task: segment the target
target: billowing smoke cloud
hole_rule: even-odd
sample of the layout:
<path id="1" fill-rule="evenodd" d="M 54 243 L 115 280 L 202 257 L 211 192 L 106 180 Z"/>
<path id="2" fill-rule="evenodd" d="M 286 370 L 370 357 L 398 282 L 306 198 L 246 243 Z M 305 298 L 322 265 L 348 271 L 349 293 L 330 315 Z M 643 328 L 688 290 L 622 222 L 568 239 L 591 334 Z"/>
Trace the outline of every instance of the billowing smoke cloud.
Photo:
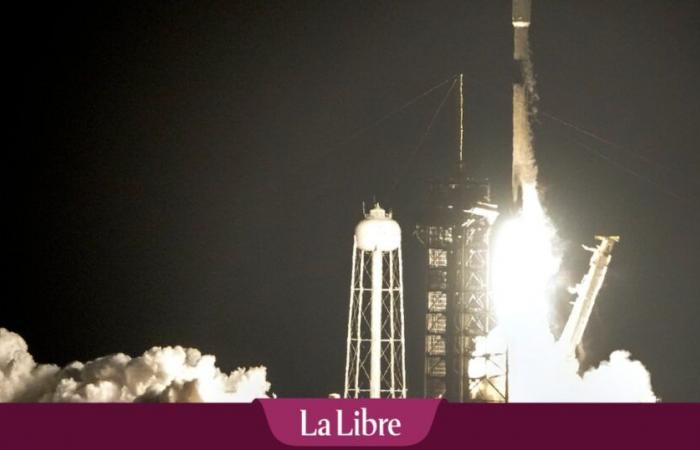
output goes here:
<path id="1" fill-rule="evenodd" d="M 578 361 L 565 356 L 546 329 L 541 329 L 540 336 L 524 333 L 509 341 L 510 372 L 509 377 L 509 401 L 514 402 L 655 402 L 657 399 L 652 389 L 650 375 L 641 362 L 631 359 L 629 352 L 621 350 L 614 351 L 607 360 L 580 375 Z M 526 338 L 531 339 L 528 343 L 522 340 Z"/>
<path id="2" fill-rule="evenodd" d="M 552 281 L 558 272 L 561 258 L 554 245 L 556 234 L 540 203 L 535 185 L 523 185 L 523 208 L 520 214 L 502 228 L 497 240 L 494 258 L 494 299 L 500 324 L 489 336 L 489 346 L 493 348 L 508 346 L 509 388 L 509 400 L 515 402 L 653 402 L 657 400 L 653 392 L 649 374 L 641 362 L 632 360 L 626 351 L 613 351 L 608 360 L 579 375 L 579 362 L 556 340 L 551 331 L 549 321 Z"/>
<path id="3" fill-rule="evenodd" d="M 121 353 L 98 358 L 86 363 L 74 362 L 61 369 L 55 365 L 37 364 L 28 350 L 26 342 L 16 333 L 0 328 L 0 401 L 5 402 L 250 402 L 257 398 L 266 398 L 271 385 L 266 381 L 266 367 L 235 370 L 227 375 L 215 366 L 215 356 L 203 355 L 197 349 L 179 347 L 153 347 L 141 356 L 133 358 Z"/>
<path id="4" fill-rule="evenodd" d="M 514 402 L 653 402 L 658 401 L 653 391 L 649 373 L 640 361 L 632 360 L 629 352 L 622 350 L 613 351 L 608 360 L 601 362 L 598 366 L 579 374 L 579 362 L 563 353 L 547 328 L 533 328 L 526 331 L 521 329 L 509 338 L 509 401 Z"/>

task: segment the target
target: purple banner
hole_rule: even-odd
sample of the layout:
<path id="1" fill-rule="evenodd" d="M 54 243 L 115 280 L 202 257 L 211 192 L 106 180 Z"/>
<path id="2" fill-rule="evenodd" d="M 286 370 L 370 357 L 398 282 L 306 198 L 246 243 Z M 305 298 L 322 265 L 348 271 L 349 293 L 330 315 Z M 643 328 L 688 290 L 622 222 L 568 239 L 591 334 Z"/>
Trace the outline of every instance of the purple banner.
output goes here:
<path id="1" fill-rule="evenodd" d="M 68 448 L 72 450 L 99 448 L 103 450 L 148 448 L 187 449 L 199 448 L 236 449 L 290 448 L 282 442 L 334 447 L 338 441 L 318 435 L 320 419 L 329 418 L 329 432 L 338 430 L 338 408 L 342 411 L 343 434 L 356 430 L 363 435 L 374 431 L 375 436 L 340 436 L 342 446 L 354 445 L 383 446 L 410 444 L 413 440 L 420 441 L 411 448 L 422 449 L 479 448 L 498 449 L 529 448 L 567 450 L 601 448 L 695 448 L 698 444 L 698 425 L 700 421 L 700 404 L 589 404 L 581 405 L 559 404 L 453 404 L 428 400 L 339 400 L 313 399 L 285 400 L 278 399 L 248 404 L 0 404 L 0 449 Z M 401 436 L 389 435 L 390 421 L 383 421 L 384 436 L 377 437 L 378 429 L 369 423 L 372 418 L 378 426 L 377 418 L 398 418 L 402 425 L 390 427 L 394 434 L 401 430 Z M 302 436 L 300 409 L 306 409 L 307 433 L 317 432 L 317 436 Z M 362 407 L 367 410 L 363 420 Z"/>
<path id="2" fill-rule="evenodd" d="M 440 400 L 407 399 L 403 400 L 337 399 L 270 399 L 261 401 L 268 423 L 274 436 L 283 443 L 295 446 L 402 446 L 415 445 L 426 437 L 432 424 Z"/>

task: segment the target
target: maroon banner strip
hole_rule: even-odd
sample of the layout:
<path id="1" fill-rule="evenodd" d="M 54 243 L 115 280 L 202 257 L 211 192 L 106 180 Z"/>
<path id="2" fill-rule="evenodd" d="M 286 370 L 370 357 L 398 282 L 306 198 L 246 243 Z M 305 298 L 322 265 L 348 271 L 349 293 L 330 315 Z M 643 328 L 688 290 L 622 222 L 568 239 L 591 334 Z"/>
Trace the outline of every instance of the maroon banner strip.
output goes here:
<path id="1" fill-rule="evenodd" d="M 389 421 L 383 422 L 385 436 L 340 436 L 341 445 L 367 445 L 373 447 L 387 445 L 409 445 L 415 438 L 420 441 L 411 448 L 468 448 L 509 449 L 535 446 L 539 449 L 648 448 L 696 448 L 700 439 L 700 404 L 453 404 L 428 400 L 362 400 L 280 399 L 246 404 L 0 404 L 0 449 L 67 448 L 74 450 L 99 448 L 103 450 L 133 448 L 183 449 L 202 448 L 230 449 L 251 448 L 290 448 L 282 442 L 316 445 L 329 436 L 301 436 L 301 409 L 306 409 L 307 432 L 319 431 L 319 420 L 325 417 L 338 424 L 338 410 L 342 410 L 343 432 L 355 431 L 353 419 L 357 417 L 362 428 L 362 408 L 366 408 L 365 419 L 400 419 L 402 427 L 393 426 L 392 431 L 403 430 L 404 441 L 388 433 Z M 365 421 L 366 428 L 358 434 L 369 434 L 373 426 Z M 338 445 L 327 440 L 322 445 L 327 448 Z M 298 432 L 300 441 L 287 441 Z M 428 431 L 423 439 L 423 429 Z"/>

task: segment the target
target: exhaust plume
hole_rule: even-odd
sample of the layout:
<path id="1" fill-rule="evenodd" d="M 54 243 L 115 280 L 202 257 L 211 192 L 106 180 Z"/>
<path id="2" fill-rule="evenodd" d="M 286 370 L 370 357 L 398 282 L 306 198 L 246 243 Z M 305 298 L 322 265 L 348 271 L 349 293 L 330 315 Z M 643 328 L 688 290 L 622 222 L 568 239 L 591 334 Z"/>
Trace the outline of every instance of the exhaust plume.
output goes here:
<path id="1" fill-rule="evenodd" d="M 141 356 L 133 358 L 122 353 L 101 357 L 86 363 L 74 362 L 61 369 L 57 365 L 37 364 L 28 350 L 27 345 L 22 336 L 0 327 L 0 402 L 250 402 L 257 398 L 266 398 L 271 385 L 266 379 L 266 368 L 261 366 L 247 369 L 238 369 L 227 375 L 215 366 L 215 356 L 203 355 L 198 349 L 178 347 L 153 347 Z"/>
<path id="2" fill-rule="evenodd" d="M 549 316 L 553 278 L 559 272 L 560 256 L 555 250 L 556 231 L 542 208 L 535 184 L 525 184 L 523 188 L 523 207 L 519 214 L 503 226 L 496 243 L 493 264 L 494 299 L 499 325 L 489 336 L 489 341 L 505 343 L 508 349 L 509 385 L 509 402 L 653 402 L 657 400 L 653 392 L 649 374 L 640 361 L 631 360 L 629 352 L 619 350 L 612 352 L 609 359 L 579 376 L 579 362 L 563 345 L 558 345 L 550 329 Z"/>
<path id="3" fill-rule="evenodd" d="M 529 29 L 531 22 L 531 0 L 512 0 L 512 21 L 514 29 L 514 61 L 517 65 L 520 79 L 513 84 L 513 156 L 512 179 L 513 201 L 522 195 L 522 209 L 516 217 L 503 226 L 496 243 L 493 266 L 494 298 L 499 324 L 488 337 L 489 346 L 507 346 L 509 374 L 508 379 L 509 401 L 524 402 L 652 402 L 657 400 L 652 390 L 649 374 L 640 362 L 631 360 L 628 351 L 616 351 L 596 368 L 579 375 L 579 362 L 567 345 L 558 345 L 550 330 L 549 315 L 553 278 L 558 272 L 561 258 L 555 251 L 556 230 L 542 208 L 537 189 L 538 169 L 534 150 L 531 118 L 535 117 L 538 98 L 529 39 Z M 588 316 L 583 316 L 575 333 L 567 330 L 566 342 L 578 342 Z M 602 278 L 595 286 L 594 296 L 602 284 Z"/>

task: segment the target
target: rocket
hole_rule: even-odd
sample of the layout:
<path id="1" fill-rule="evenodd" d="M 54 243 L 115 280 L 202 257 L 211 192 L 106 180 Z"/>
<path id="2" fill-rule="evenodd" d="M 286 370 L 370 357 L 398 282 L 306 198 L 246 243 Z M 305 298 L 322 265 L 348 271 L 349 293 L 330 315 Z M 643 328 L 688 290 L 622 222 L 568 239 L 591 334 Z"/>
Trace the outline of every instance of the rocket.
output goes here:
<path id="1" fill-rule="evenodd" d="M 531 0 L 512 0 L 512 22 L 514 29 L 514 49 L 513 58 L 517 68 L 518 77 L 513 86 L 513 155 L 512 178 L 513 200 L 517 202 L 522 186 L 528 184 L 535 185 L 537 178 L 537 168 L 532 141 L 532 133 L 530 121 L 531 105 L 535 95 L 535 84 L 532 63 L 530 57 L 528 32 L 531 21 Z"/>
<path id="2" fill-rule="evenodd" d="M 514 29 L 514 60 L 518 61 L 523 59 L 527 56 L 523 52 L 522 44 L 523 40 L 521 37 L 526 34 L 530 25 L 531 15 L 531 0 L 513 0 L 512 5 L 512 22 Z"/>
<path id="3" fill-rule="evenodd" d="M 527 27 L 530 25 L 531 5 L 531 0 L 513 0 L 512 21 L 514 27 Z"/>

